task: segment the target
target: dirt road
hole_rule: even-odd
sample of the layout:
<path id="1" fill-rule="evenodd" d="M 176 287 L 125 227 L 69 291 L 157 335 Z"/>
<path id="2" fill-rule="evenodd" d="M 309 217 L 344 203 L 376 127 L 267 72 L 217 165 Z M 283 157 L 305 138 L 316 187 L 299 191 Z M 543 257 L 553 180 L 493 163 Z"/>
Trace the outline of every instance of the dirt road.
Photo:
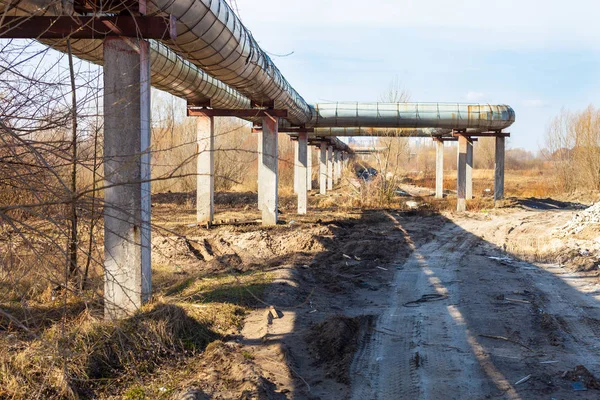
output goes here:
<path id="1" fill-rule="evenodd" d="M 583 277 L 555 264 L 534 264 L 506 255 L 504 249 L 517 249 L 549 235 L 549 228 L 570 217 L 569 213 L 532 211 L 513 211 L 488 217 L 483 215 L 448 219 L 444 224 L 432 228 L 436 235 L 434 239 L 414 248 L 411 256 L 397 267 L 388 305 L 380 315 L 371 336 L 360 344 L 351 369 L 353 399 L 474 399 L 495 398 L 518 399 L 600 399 L 598 382 L 586 377 L 583 369 L 568 373 L 583 364 L 593 375 L 600 376 L 600 280 Z M 403 230 L 401 220 L 396 220 L 399 229 Z M 408 243 L 411 237 L 404 231 Z"/>

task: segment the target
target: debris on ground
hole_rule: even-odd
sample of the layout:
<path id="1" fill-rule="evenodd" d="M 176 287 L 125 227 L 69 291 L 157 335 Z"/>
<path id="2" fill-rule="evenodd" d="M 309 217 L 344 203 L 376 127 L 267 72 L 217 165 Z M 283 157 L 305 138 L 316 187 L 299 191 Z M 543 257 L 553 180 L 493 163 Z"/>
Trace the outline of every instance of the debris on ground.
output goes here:
<path id="1" fill-rule="evenodd" d="M 563 377 L 564 378 L 581 384 L 573 386 L 574 390 L 584 390 L 589 389 L 600 390 L 600 382 L 587 368 L 582 365 L 577 365 L 574 369 L 564 372 Z M 580 388 L 582 384 L 585 389 Z M 581 389 L 576 389 L 578 387 Z"/>
<path id="2" fill-rule="evenodd" d="M 579 212 L 566 224 L 561 227 L 557 230 L 557 235 L 560 236 L 574 235 L 580 233 L 586 228 L 590 226 L 596 225 L 600 225 L 600 202 L 599 202 Z"/>

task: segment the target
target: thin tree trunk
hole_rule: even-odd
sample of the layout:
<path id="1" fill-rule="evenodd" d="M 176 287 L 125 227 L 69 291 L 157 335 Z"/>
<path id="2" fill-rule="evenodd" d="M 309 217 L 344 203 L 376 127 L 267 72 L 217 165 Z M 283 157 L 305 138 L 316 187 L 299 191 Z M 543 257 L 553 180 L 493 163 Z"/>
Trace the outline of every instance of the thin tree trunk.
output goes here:
<path id="1" fill-rule="evenodd" d="M 71 277 L 78 271 L 78 259 L 77 255 L 78 247 L 78 223 L 76 202 L 77 180 L 77 105 L 75 79 L 73 64 L 73 59 L 70 39 L 67 39 L 68 56 L 72 96 L 72 157 L 71 186 L 71 194 L 72 198 L 71 203 L 71 234 L 69 246 L 69 258 L 70 262 L 69 273 Z"/>

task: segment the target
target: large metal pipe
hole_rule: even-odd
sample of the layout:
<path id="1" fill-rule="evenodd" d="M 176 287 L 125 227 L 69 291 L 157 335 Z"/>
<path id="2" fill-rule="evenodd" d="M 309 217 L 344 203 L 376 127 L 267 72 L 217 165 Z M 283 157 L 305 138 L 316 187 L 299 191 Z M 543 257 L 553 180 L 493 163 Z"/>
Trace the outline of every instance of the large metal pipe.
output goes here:
<path id="1" fill-rule="evenodd" d="M 323 127 L 351 127 L 396 128 L 438 128 L 460 130 L 493 131 L 499 131 L 508 127 L 515 121 L 515 112 L 509 105 L 470 104 L 450 103 L 326 103 L 314 105 L 313 119 L 305 126 L 318 128 Z"/>
<path id="2" fill-rule="evenodd" d="M 452 129 L 430 128 L 355 128 L 357 127 L 341 128 L 336 127 L 334 128 L 315 128 L 314 131 L 309 134 L 310 137 L 314 136 L 321 137 L 358 137 L 370 136 L 385 137 L 427 137 L 448 135 L 452 133 Z"/>
<path id="3" fill-rule="evenodd" d="M 206 103 L 210 100 L 211 106 L 216 108 L 245 109 L 252 107 L 250 100 L 238 92 L 212 77 L 190 62 L 185 60 L 165 45 L 155 40 L 149 40 L 150 46 L 151 78 L 152 86 L 194 103 Z M 99 65 L 103 65 L 102 40 L 80 40 L 73 40 L 71 45 L 75 56 Z M 46 44 L 57 50 L 66 52 L 66 42 L 62 40 L 43 40 L 42 43 Z"/>
<path id="4" fill-rule="evenodd" d="M 174 43 L 166 42 L 174 50 L 211 75 L 234 88 L 259 105 L 267 105 L 274 101 L 275 108 L 288 110 L 288 120 L 294 124 L 301 125 L 310 121 L 312 117 L 312 109 L 286 80 L 267 54 L 259 46 L 248 29 L 243 24 L 224 0 L 149 0 L 148 5 L 154 14 L 169 14 L 175 17 L 177 22 L 177 37 Z"/>
<path id="5" fill-rule="evenodd" d="M 243 109 L 252 107 L 249 99 L 225 84 L 214 78 L 192 63 L 184 59 L 168 47 L 160 42 L 153 40 L 149 40 L 150 46 L 151 78 L 152 86 L 194 103 L 207 103 L 210 99 L 212 107 L 219 108 Z M 73 6 L 67 1 L 43 0 L 0 0 L 0 14 L 11 16 L 54 15 L 73 15 Z M 99 65 L 103 65 L 103 40 L 71 39 L 71 45 L 75 56 Z M 66 40 L 41 40 L 41 42 L 55 49 L 63 52 L 67 51 Z"/>

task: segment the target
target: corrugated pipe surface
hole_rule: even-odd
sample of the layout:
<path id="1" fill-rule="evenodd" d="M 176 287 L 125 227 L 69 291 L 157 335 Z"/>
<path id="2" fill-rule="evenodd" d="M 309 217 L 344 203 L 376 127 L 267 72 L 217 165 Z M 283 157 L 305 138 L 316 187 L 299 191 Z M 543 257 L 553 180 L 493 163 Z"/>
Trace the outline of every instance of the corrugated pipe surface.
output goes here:
<path id="1" fill-rule="evenodd" d="M 395 128 L 439 128 L 461 130 L 465 129 L 479 131 L 498 131 L 508 127 L 515 121 L 515 114 L 513 109 L 507 105 L 442 103 L 322 103 L 314 106 L 313 119 L 305 126 L 314 128 L 325 127 L 348 127 Z"/>
<path id="2" fill-rule="evenodd" d="M 448 135 L 452 133 L 452 129 L 432 128 L 357 128 L 353 127 L 347 128 L 339 128 L 315 128 L 314 131 L 309 134 L 309 136 L 325 137 L 338 136 L 342 137 L 365 136 L 390 137 L 427 137 Z"/>
<path id="3" fill-rule="evenodd" d="M 267 54 L 259 46 L 248 29 L 243 26 L 241 22 L 224 0 L 149 0 L 148 7 L 155 13 L 170 13 L 177 19 L 177 40 L 173 43 L 167 42 L 174 50 L 209 74 L 232 87 L 259 105 L 275 102 L 275 108 L 288 110 L 288 120 L 297 125 L 302 125 L 310 121 L 312 117 L 311 108 L 286 80 Z"/>
<path id="4" fill-rule="evenodd" d="M 252 107 L 249 99 L 225 84 L 212 77 L 190 62 L 185 60 L 164 44 L 154 40 L 149 40 L 150 45 L 151 71 L 152 86 L 193 102 L 205 102 L 210 99 L 213 107 L 218 108 L 246 109 Z M 7 14 L 17 16 L 44 15 L 57 15 L 72 14 L 72 10 L 67 3 L 62 3 L 50 0 L 23 0 L 11 3 L 5 0 L 0 0 L 0 14 L 9 5 L 13 7 Z M 80 58 L 101 65 L 103 64 L 103 40 L 73 39 L 71 43 L 74 54 Z M 42 40 L 41 42 L 57 50 L 67 52 L 66 40 Z"/>
<path id="5" fill-rule="evenodd" d="M 211 105 L 216 108 L 246 109 L 250 107 L 251 103 L 249 99 L 206 73 L 191 63 L 183 59 L 173 51 L 160 42 L 150 40 L 151 83 L 155 87 L 168 92 L 176 96 L 195 102 L 205 102 L 211 99 Z M 80 58 L 102 65 L 103 61 L 103 49 L 102 40 L 72 40 L 72 50 Z M 42 42 L 58 50 L 67 51 L 65 41 L 58 41 L 44 40 Z"/>

